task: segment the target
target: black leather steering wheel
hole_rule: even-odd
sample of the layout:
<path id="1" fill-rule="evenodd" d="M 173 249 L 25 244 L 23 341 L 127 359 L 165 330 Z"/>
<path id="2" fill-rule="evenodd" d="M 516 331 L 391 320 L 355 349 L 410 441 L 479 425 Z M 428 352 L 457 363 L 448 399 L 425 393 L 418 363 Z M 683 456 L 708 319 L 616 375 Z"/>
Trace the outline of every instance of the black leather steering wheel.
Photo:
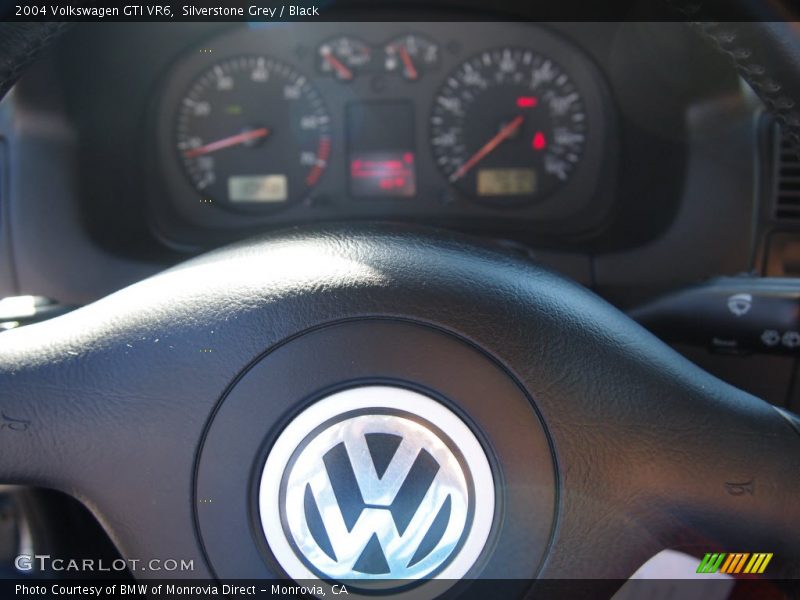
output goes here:
<path id="1" fill-rule="evenodd" d="M 658 550 L 695 543 L 714 549 L 773 551 L 775 574 L 800 575 L 800 420 L 700 370 L 590 291 L 510 253 L 450 232 L 389 225 L 338 225 L 285 232 L 243 242 L 196 258 L 59 318 L 0 335 L 0 413 L 8 426 L 0 429 L 0 481 L 62 490 L 89 506 L 124 556 L 141 560 L 169 557 L 195 561 L 191 577 L 264 578 L 284 575 L 257 525 L 254 487 L 277 435 L 298 413 L 324 395 L 350 386 L 393 385 L 416 390 L 442 401 L 471 424 L 488 454 L 497 487 L 494 525 L 487 545 L 471 574 L 496 578 L 624 579 Z M 21 52 L 3 43 L 4 87 L 12 81 Z M 24 57 L 54 31 L 34 27 L 23 34 Z"/>

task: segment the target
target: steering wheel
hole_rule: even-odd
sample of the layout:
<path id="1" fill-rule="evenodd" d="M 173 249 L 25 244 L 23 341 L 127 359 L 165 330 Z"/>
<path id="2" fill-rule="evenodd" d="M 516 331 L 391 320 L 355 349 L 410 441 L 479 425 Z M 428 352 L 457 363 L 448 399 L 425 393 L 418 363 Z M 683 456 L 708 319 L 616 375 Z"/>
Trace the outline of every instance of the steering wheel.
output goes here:
<path id="1" fill-rule="evenodd" d="M 705 373 L 587 289 L 511 253 L 452 232 L 396 225 L 327 225 L 254 238 L 198 257 L 61 317 L 0 335 L 0 482 L 59 489 L 89 506 L 123 556 L 145 566 L 152 559 L 193 561 L 194 570 L 169 576 L 238 579 L 279 577 L 353 580 L 356 589 L 397 585 L 396 579 L 454 579 L 478 577 L 519 581 L 523 592 L 529 579 L 623 579 L 661 549 L 694 544 L 713 550 L 774 552 L 770 572 L 796 577 L 800 566 L 800 419 Z M 56 28 L 18 24 L 16 43 L 2 35 L 3 87 Z M 742 25 L 769 36 L 777 27 L 753 23 Z M 784 75 L 800 83 L 799 60 Z M 594 582 L 588 592 L 605 597 L 609 590 Z"/>

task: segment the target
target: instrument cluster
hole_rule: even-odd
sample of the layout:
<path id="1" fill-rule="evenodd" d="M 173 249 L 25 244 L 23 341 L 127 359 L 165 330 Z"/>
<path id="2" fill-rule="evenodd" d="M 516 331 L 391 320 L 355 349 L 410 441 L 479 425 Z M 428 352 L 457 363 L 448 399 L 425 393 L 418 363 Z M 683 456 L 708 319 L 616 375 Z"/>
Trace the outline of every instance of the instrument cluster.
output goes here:
<path id="1" fill-rule="evenodd" d="M 518 23 L 290 23 L 279 26 L 236 28 L 188 50 L 165 75 L 150 121 L 153 164 L 149 185 L 153 222 L 164 239 L 179 245 L 195 245 L 234 237 L 237 232 L 318 220 L 399 219 L 472 228 L 499 226 L 578 233 L 595 227 L 609 211 L 615 172 L 617 143 L 610 95 L 592 60 L 568 40 L 544 27 Z"/>

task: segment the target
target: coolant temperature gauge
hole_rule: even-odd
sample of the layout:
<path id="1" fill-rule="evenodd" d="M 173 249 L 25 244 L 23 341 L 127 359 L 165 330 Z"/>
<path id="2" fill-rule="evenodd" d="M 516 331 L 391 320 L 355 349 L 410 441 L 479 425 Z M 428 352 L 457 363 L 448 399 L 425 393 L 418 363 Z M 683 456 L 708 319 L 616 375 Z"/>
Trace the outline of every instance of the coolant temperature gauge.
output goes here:
<path id="1" fill-rule="evenodd" d="M 432 41 L 425 37 L 415 34 L 408 34 L 397 38 L 388 43 L 385 48 L 384 67 L 387 72 L 394 73 L 399 73 L 407 80 L 414 81 L 418 79 L 426 72 L 437 67 L 439 63 L 439 47 Z"/>
<path id="2" fill-rule="evenodd" d="M 331 75 L 341 81 L 352 81 L 360 71 L 369 65 L 371 58 L 370 48 L 363 41 L 347 36 L 342 36 L 323 43 L 318 49 L 318 68 L 321 73 Z"/>

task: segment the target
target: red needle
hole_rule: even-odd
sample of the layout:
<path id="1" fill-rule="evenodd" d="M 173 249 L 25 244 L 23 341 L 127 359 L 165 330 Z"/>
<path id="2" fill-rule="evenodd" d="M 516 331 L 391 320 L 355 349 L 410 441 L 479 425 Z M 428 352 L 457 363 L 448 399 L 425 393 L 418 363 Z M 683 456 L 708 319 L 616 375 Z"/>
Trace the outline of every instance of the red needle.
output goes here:
<path id="1" fill-rule="evenodd" d="M 400 45 L 398 51 L 404 64 L 407 74 L 410 79 L 415 80 L 418 78 L 418 72 L 414 65 L 412 60 L 406 47 Z"/>
<path id="2" fill-rule="evenodd" d="M 266 128 L 259 128 L 221 139 L 202 146 L 185 151 L 183 155 L 187 158 L 192 158 L 206 154 L 229 147 L 245 143 L 249 141 L 267 136 L 270 131 Z"/>
<path id="3" fill-rule="evenodd" d="M 349 80 L 353 78 L 353 72 L 344 64 L 339 60 L 329 51 L 323 53 L 323 57 L 338 73 L 343 79 Z"/>
<path id="4" fill-rule="evenodd" d="M 462 177 L 479 162 L 500 145 L 506 139 L 512 135 L 520 126 L 524 120 L 524 116 L 519 115 L 504 127 L 490 140 L 469 159 L 465 162 L 450 176 L 449 181 L 454 182 Z"/>

